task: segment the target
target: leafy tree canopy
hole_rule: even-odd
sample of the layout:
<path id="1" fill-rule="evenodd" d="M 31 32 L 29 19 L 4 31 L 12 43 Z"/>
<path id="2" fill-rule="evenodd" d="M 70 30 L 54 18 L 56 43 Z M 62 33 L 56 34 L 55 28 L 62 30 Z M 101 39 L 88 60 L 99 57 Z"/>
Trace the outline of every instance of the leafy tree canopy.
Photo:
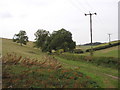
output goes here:
<path id="1" fill-rule="evenodd" d="M 55 31 L 52 33 L 51 37 L 52 39 L 50 43 L 51 48 L 55 50 L 64 49 L 64 51 L 68 51 L 74 49 L 76 45 L 75 46 L 75 42 L 72 40 L 72 36 L 71 32 L 68 31 L 62 28 L 61 30 Z"/>
<path id="2" fill-rule="evenodd" d="M 36 38 L 34 39 L 36 40 L 35 43 L 35 47 L 41 48 L 39 47 L 41 47 L 42 49 L 47 42 L 47 38 L 49 37 L 49 31 L 47 31 L 42 29 L 38 29 L 36 33 L 34 34 Z"/>
<path id="3" fill-rule="evenodd" d="M 25 45 L 26 45 L 28 41 L 28 36 L 26 36 L 26 32 L 22 30 L 21 29 L 19 33 L 14 35 L 13 40 L 15 42 L 20 43 L 21 47 L 23 43 Z"/>
<path id="4" fill-rule="evenodd" d="M 70 51 L 74 49 L 76 45 L 76 43 L 72 40 L 72 36 L 71 32 L 68 31 L 62 28 L 63 29 L 61 29 L 57 31 L 54 31 L 51 35 L 48 31 L 44 30 L 39 30 L 35 33 L 36 39 L 35 38 L 36 42 L 35 43 L 37 47 L 42 49 L 42 51 L 47 51 L 52 52 L 50 51 L 55 50 L 64 49 L 64 51 Z"/>

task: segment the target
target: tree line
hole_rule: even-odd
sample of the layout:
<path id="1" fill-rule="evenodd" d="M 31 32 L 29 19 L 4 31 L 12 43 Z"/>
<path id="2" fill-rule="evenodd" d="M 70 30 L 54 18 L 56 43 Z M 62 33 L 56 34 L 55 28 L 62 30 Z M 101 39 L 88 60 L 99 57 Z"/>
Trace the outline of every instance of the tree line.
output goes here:
<path id="1" fill-rule="evenodd" d="M 51 34 L 50 32 L 43 29 L 38 29 L 37 32 L 34 33 L 35 37 L 35 43 L 34 41 L 35 46 L 33 46 L 39 48 L 44 52 L 50 52 L 51 54 L 52 50 L 56 50 L 55 51 L 62 49 L 64 50 L 64 52 L 68 51 L 72 51 L 74 48 L 75 50 L 76 42 L 75 43 L 72 39 L 72 34 L 71 32 L 66 30 L 63 28 L 57 31 L 53 31 Z M 21 47 L 24 43 L 25 46 L 29 40 L 28 41 L 28 36 L 27 36 L 25 31 L 23 30 L 22 29 L 19 33 L 14 35 L 13 40 L 15 42 L 20 43 Z"/>

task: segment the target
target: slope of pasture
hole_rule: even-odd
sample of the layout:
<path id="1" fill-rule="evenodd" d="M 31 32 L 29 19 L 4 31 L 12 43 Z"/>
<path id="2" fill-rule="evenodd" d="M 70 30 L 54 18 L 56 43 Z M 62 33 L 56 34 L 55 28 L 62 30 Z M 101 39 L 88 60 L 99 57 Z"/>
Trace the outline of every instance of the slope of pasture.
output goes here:
<path id="1" fill-rule="evenodd" d="M 3 75 L 2 80 L 3 88 L 96 88 L 101 87 L 96 83 L 98 82 L 93 81 L 89 76 L 84 74 L 77 70 L 72 69 L 68 69 L 64 68 L 63 67 L 60 62 L 52 56 L 50 56 L 45 53 L 43 53 L 39 50 L 35 48 L 33 48 L 33 44 L 34 43 L 30 42 L 25 46 L 20 46 L 20 44 L 16 43 L 11 40 L 6 39 L 2 39 L 2 47 L 3 51 L 2 64 L 2 68 L 3 72 L 2 73 Z"/>
<path id="2" fill-rule="evenodd" d="M 118 48 L 120 46 L 116 46 L 114 47 L 108 48 L 103 50 L 95 51 L 94 54 L 96 56 L 100 56 L 113 57 L 118 57 L 118 54 L 120 51 Z"/>
<path id="3" fill-rule="evenodd" d="M 33 42 L 28 42 L 27 45 L 20 46 L 20 44 L 16 43 L 9 39 L 2 39 L 2 53 L 3 57 L 5 54 L 13 52 L 18 54 L 19 55 L 23 56 L 24 57 L 34 58 L 38 59 L 39 57 L 39 60 L 47 54 L 43 53 L 39 50 L 35 48 L 33 48 L 34 44 L 33 46 Z"/>
<path id="4" fill-rule="evenodd" d="M 118 53 L 120 53 L 120 50 L 117 48 L 120 46 L 115 46 L 113 47 L 101 50 L 95 51 L 94 52 L 94 56 L 103 57 L 117 57 L 118 59 Z M 85 55 L 89 56 L 90 54 L 91 53 L 87 52 L 80 55 Z"/>
<path id="5" fill-rule="evenodd" d="M 85 53 L 86 50 L 91 48 L 91 46 L 90 45 L 83 45 L 81 46 L 76 46 L 76 49 L 82 49 Z M 104 44 L 97 45 L 93 45 L 92 47 L 95 48 L 105 46 L 110 44 L 108 43 L 102 43 Z M 120 42 L 120 40 L 116 41 L 112 41 L 109 43 L 114 44 Z"/>
<path id="6" fill-rule="evenodd" d="M 103 43 L 105 44 L 96 45 L 94 48 L 103 46 L 108 45 L 110 44 L 108 43 Z M 120 40 L 116 40 L 118 41 L 112 41 L 109 43 L 114 44 L 120 42 Z"/>
<path id="7" fill-rule="evenodd" d="M 55 57 L 63 64 L 64 68 L 70 68 L 74 69 L 75 68 L 83 73 L 84 73 L 89 76 L 95 81 L 98 82 L 99 85 L 103 88 L 117 88 L 118 86 L 118 79 L 116 79 L 117 76 L 118 78 L 118 70 L 116 69 L 105 67 L 101 66 L 97 66 L 93 64 L 88 62 L 84 62 L 80 60 L 78 61 L 70 59 L 66 59 L 67 57 L 67 56 L 63 58 L 64 57 L 58 56 Z M 109 76 L 114 76 L 112 77 L 111 77 Z M 116 78 L 112 78 L 114 77 L 115 77 Z"/>

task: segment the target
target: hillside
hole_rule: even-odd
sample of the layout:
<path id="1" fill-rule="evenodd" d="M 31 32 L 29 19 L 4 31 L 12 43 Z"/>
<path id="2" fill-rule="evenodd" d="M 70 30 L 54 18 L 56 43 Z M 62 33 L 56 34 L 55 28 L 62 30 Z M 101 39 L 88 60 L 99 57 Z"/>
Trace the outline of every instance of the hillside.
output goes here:
<path id="1" fill-rule="evenodd" d="M 100 56 L 113 57 L 118 57 L 118 53 L 120 53 L 120 50 L 117 48 L 120 46 L 116 46 L 102 50 L 96 51 L 94 53 L 95 56 Z"/>
<path id="2" fill-rule="evenodd" d="M 75 69 L 65 68 L 64 69 L 64 65 L 61 65 L 61 64 L 57 59 L 52 56 L 47 55 L 47 54 L 40 51 L 39 49 L 33 48 L 33 44 L 34 43 L 30 42 L 25 46 L 21 46 L 17 43 L 11 41 L 13 40 L 6 39 L 2 39 L 2 46 L 3 50 L 2 65 L 3 72 L 1 73 L 3 74 L 2 81 L 3 88 L 96 88 L 100 87 L 97 83 L 97 82 L 88 75 L 85 74 Z"/>
<path id="3" fill-rule="evenodd" d="M 9 39 L 2 39 L 2 52 L 3 56 L 8 53 L 9 53 L 13 52 L 18 54 L 19 55 L 23 56 L 24 57 L 34 58 L 38 59 L 38 57 L 40 61 L 42 57 L 46 56 L 46 54 L 41 52 L 39 49 L 33 48 L 34 44 L 33 46 L 33 42 L 28 42 L 27 45 L 20 46 L 20 44 L 16 43 Z"/>
<path id="4" fill-rule="evenodd" d="M 118 53 L 120 52 L 119 48 L 118 50 L 119 45 L 115 46 L 113 46 L 108 48 L 96 51 L 94 51 L 94 56 L 99 56 L 112 57 L 118 57 Z M 87 53 L 81 54 L 82 55 L 89 55 L 89 52 L 86 52 L 86 50 L 90 49 L 91 46 L 87 45 L 89 46 L 77 46 L 76 49 L 80 49 L 84 51 L 85 52 Z M 110 44 L 106 43 L 103 43 L 105 44 L 102 44 L 98 45 L 92 47 L 94 48 L 103 47 Z M 112 41 L 111 44 L 114 44 L 120 42 L 118 41 Z"/>
<path id="5" fill-rule="evenodd" d="M 114 57 L 118 58 L 118 53 L 120 53 L 120 50 L 117 48 L 120 46 L 113 46 L 115 47 L 111 47 L 106 49 L 95 51 L 94 52 L 94 56 L 95 56 L 102 57 L 100 56 L 107 57 Z M 80 55 L 85 55 L 89 56 L 91 54 L 88 52 L 85 53 Z"/>

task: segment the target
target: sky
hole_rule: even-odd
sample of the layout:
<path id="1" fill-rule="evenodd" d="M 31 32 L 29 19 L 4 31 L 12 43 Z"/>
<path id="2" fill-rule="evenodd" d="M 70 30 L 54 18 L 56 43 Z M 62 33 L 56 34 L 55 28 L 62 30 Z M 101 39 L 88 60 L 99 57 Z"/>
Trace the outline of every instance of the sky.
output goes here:
<path id="1" fill-rule="evenodd" d="M 108 33 L 112 34 L 111 37 L 111 41 L 118 40 L 118 1 L 120 0 L 0 0 L 0 37 L 4 38 L 8 38 L 12 39 L 14 35 L 14 34 L 19 33 L 20 30 L 25 30 L 28 36 L 30 41 L 34 41 L 35 37 L 34 34 L 38 29 L 43 29 L 51 32 L 59 30 L 63 28 L 71 32 L 72 34 L 73 39 L 76 43 L 77 44 L 81 44 L 90 43 L 90 17 L 88 16 L 83 15 L 86 14 L 84 13 L 89 14 L 89 12 L 93 13 L 97 12 L 97 15 L 92 15 L 93 41 L 94 42 L 108 42 Z"/>

